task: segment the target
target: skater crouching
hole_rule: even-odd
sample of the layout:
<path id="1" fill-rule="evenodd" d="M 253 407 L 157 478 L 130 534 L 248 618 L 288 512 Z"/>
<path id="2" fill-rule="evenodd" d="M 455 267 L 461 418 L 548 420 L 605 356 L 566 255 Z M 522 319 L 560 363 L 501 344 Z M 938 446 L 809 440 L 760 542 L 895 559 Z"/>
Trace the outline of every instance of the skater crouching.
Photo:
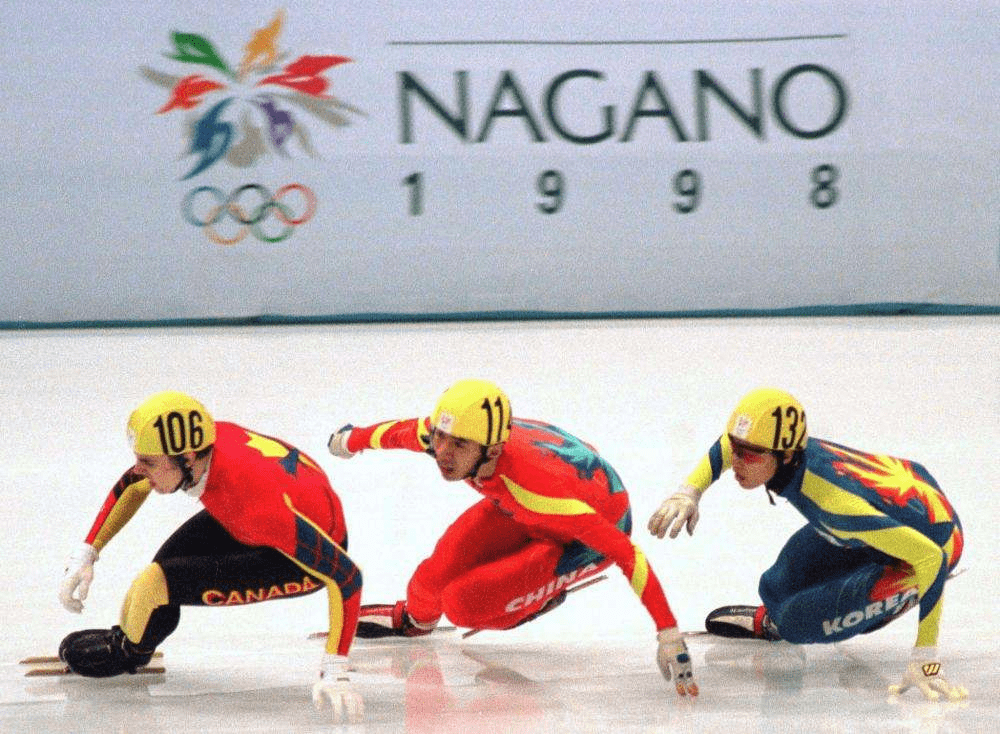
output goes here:
<path id="1" fill-rule="evenodd" d="M 429 557 L 420 563 L 409 581 L 405 599 L 392 604 L 362 606 L 357 637 L 416 636 L 430 633 L 444 614 L 456 625 L 474 629 L 507 630 L 551 611 L 565 599 L 569 584 L 592 578 L 613 563 L 619 567 L 657 626 L 657 661 L 664 678 L 673 681 L 678 695 L 698 695 L 688 651 L 658 580 L 641 549 L 631 541 L 631 510 L 628 495 L 616 471 L 593 447 L 558 428 L 542 422 L 512 418 L 509 398 L 498 386 L 483 380 L 462 380 L 444 392 L 430 417 L 383 422 L 364 428 L 345 426 L 332 435 L 328 445 L 332 454 L 346 459 L 370 449 L 403 449 L 432 455 L 445 481 L 463 481 L 483 496 L 449 526 Z"/>
<path id="2" fill-rule="evenodd" d="M 203 405 L 184 393 L 166 392 L 153 395 L 131 414 L 126 430 L 136 461 L 111 490 L 83 544 L 71 555 L 60 589 L 60 601 L 70 612 L 81 613 L 99 552 L 133 516 L 151 493 L 170 494 L 179 490 L 202 503 L 204 508 L 183 524 L 160 548 L 151 562 L 134 580 L 124 600 L 119 624 L 109 629 L 92 629 L 71 633 L 61 642 L 59 654 L 73 672 L 87 677 L 106 677 L 132 672 L 149 661 L 154 651 L 178 626 L 182 605 L 209 606 L 220 602 L 241 603 L 308 594 L 326 586 L 329 604 L 329 633 L 319 679 L 313 687 L 313 699 L 318 708 L 328 701 L 336 717 L 356 722 L 362 718 L 363 702 L 349 681 L 347 657 L 358 619 L 362 582 L 361 573 L 346 553 L 347 531 L 341 504 L 320 467 L 304 453 L 282 441 L 226 422 L 215 422 Z"/>
<path id="3" fill-rule="evenodd" d="M 937 647 L 945 581 L 960 560 L 964 539 L 958 516 L 933 477 L 919 463 L 894 457 L 867 453 L 808 436 L 805 411 L 799 401 L 785 391 L 763 387 L 744 396 L 732 414 L 726 429 L 678 490 L 649 518 L 649 531 L 661 539 L 668 532 L 673 539 L 685 525 L 691 535 L 698 519 L 698 503 L 703 492 L 729 468 L 743 489 L 765 488 L 790 502 L 809 522 L 788 540 L 773 566 L 762 575 L 758 588 L 763 605 L 722 607 L 706 618 L 707 631 L 726 636 L 805 643 L 836 642 L 883 627 L 914 606 L 920 605 L 916 644 L 900 683 L 889 690 L 899 694 L 914 686 L 929 700 L 966 698 L 966 690 L 942 678 Z"/>

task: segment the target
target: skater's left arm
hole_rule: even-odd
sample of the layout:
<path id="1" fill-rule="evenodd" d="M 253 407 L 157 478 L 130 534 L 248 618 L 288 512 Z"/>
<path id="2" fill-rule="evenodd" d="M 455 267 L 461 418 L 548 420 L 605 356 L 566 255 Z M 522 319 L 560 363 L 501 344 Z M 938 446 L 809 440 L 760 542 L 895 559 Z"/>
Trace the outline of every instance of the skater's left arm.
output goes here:
<path id="1" fill-rule="evenodd" d="M 694 679 L 688 650 L 660 583 L 641 548 L 632 542 L 628 535 L 595 513 L 583 516 L 580 520 L 576 535 L 579 541 L 613 561 L 622 571 L 635 593 L 646 608 L 656 625 L 658 646 L 657 661 L 664 678 L 673 682 L 679 695 L 698 695 L 698 687 Z"/>
<path id="2" fill-rule="evenodd" d="M 563 537 L 572 537 L 616 564 L 621 570 L 655 623 L 658 643 L 657 661 L 664 678 L 673 681 L 679 695 L 698 695 L 698 687 L 694 680 L 688 651 L 659 581 L 640 547 L 633 543 L 628 535 L 579 499 L 545 497 L 533 493 L 505 478 L 508 489 L 521 506 L 524 520 L 531 524 L 548 529 Z"/>
<path id="3" fill-rule="evenodd" d="M 135 514 L 152 491 L 149 480 L 130 469 L 121 477 L 108 494 L 85 539 L 68 557 L 59 589 L 59 598 L 64 608 L 74 613 L 81 613 L 94 575 L 94 565 L 102 549 Z"/>
<path id="4" fill-rule="evenodd" d="M 825 526 L 837 539 L 860 541 L 912 566 L 917 583 L 919 603 L 919 619 L 916 643 L 901 683 L 890 687 L 890 693 L 899 694 L 915 686 L 928 700 L 936 700 L 942 695 L 951 700 L 960 700 L 968 696 L 965 687 L 953 685 L 940 675 L 941 668 L 936 647 L 942 609 L 944 584 L 949 572 L 948 555 L 942 547 L 915 529 L 897 522 L 873 509 L 867 511 L 861 504 L 857 508 L 869 529 L 847 529 Z"/>
<path id="5" fill-rule="evenodd" d="M 323 580 L 327 588 L 329 601 L 329 634 L 327 638 L 326 653 L 346 656 L 353 640 L 359 614 L 362 579 L 360 570 L 343 548 L 330 538 L 328 534 L 295 508 L 286 494 L 285 501 L 293 517 L 294 525 L 294 540 L 283 544 L 278 549 L 310 574 Z"/>
<path id="6" fill-rule="evenodd" d="M 317 709 L 330 703 L 335 719 L 353 723 L 359 722 L 363 715 L 363 700 L 351 684 L 348 672 L 351 668 L 348 654 L 353 641 L 359 615 L 362 581 L 361 572 L 343 548 L 329 537 L 325 532 L 297 510 L 286 494 L 285 501 L 294 519 L 295 529 L 294 548 L 288 547 L 278 549 L 311 575 L 323 580 L 327 590 L 329 623 L 325 652 L 320 667 L 319 678 L 313 686 L 312 697 Z"/>
<path id="7" fill-rule="evenodd" d="M 115 535 L 129 522 L 151 493 L 152 487 L 148 479 L 129 468 L 122 476 L 109 492 L 84 541 L 100 552 Z"/>
<path id="8" fill-rule="evenodd" d="M 655 623 L 657 631 L 678 626 L 661 585 L 641 548 L 632 542 L 629 536 L 596 514 L 578 518 L 574 535 L 580 542 L 614 562 L 625 576 L 634 592 L 646 608 Z"/>
<path id="9" fill-rule="evenodd" d="M 917 647 L 932 647 L 937 644 L 943 600 L 943 589 L 949 570 L 946 552 L 942 547 L 915 529 L 900 523 L 879 512 L 858 499 L 856 511 L 864 514 L 842 516 L 843 520 L 832 518 L 823 527 L 835 537 L 844 541 L 859 541 L 907 564 L 913 569 L 920 599 L 918 632 L 916 642 Z M 849 523 L 855 527 L 843 527 Z"/>

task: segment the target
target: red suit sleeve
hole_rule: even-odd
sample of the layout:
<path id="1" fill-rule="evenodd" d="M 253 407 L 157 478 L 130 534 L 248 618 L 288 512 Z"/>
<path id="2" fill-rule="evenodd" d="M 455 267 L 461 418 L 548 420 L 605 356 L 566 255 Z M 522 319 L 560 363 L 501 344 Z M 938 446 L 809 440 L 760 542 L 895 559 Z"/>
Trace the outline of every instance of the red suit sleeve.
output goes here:
<path id="1" fill-rule="evenodd" d="M 596 514 L 575 518 L 574 534 L 578 540 L 588 547 L 592 548 L 614 562 L 621 570 L 654 621 L 657 631 L 670 627 L 676 627 L 677 623 L 658 579 L 640 547 L 632 542 L 630 537 L 602 517 Z"/>
<path id="2" fill-rule="evenodd" d="M 325 580 L 328 594 L 329 630 L 326 650 L 330 653 L 347 655 L 354 637 L 360 610 L 362 579 L 360 570 L 343 548 L 293 506 L 290 500 L 285 499 L 294 518 L 296 537 L 294 554 L 289 554 L 301 567 Z"/>
<path id="3" fill-rule="evenodd" d="M 508 480 L 507 485 L 519 506 L 514 512 L 514 517 L 527 525 L 561 537 L 573 538 L 607 558 L 618 566 L 652 618 L 657 630 L 677 626 L 676 620 L 670 608 L 661 584 L 641 549 L 627 534 L 601 515 L 591 510 L 584 512 L 579 510 L 580 505 L 576 505 L 572 514 L 563 514 L 555 504 L 546 508 L 546 512 L 539 512 L 540 507 L 532 509 L 524 504 L 524 490 Z"/>
<path id="4" fill-rule="evenodd" d="M 354 427 L 347 442 L 347 449 L 354 452 L 370 449 L 404 449 L 420 452 L 427 452 L 430 447 L 430 417 L 392 420 L 365 427 Z"/>

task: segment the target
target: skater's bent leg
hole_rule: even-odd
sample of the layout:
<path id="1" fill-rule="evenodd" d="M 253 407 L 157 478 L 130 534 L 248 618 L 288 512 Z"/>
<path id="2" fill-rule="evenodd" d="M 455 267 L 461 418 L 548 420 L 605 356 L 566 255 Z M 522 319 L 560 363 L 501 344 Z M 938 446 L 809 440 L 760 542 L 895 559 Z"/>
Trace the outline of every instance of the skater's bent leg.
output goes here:
<path id="1" fill-rule="evenodd" d="M 861 599 L 870 592 L 882 568 L 893 559 L 871 548 L 850 548 L 834 545 L 818 534 L 812 526 L 806 524 L 786 542 L 774 564 L 760 578 L 759 593 L 770 620 L 782 638 L 791 642 L 832 642 L 824 632 L 823 621 L 831 622 L 838 616 L 838 609 L 850 611 Z M 840 632 L 830 632 L 836 639 L 842 639 Z M 851 636 L 862 631 L 858 629 L 845 636 Z"/>
<path id="2" fill-rule="evenodd" d="M 534 541 L 528 546 L 510 555 L 476 567 L 449 584 L 443 594 L 443 606 L 448 618 L 463 628 L 500 630 L 512 628 L 530 619 L 563 594 L 568 587 L 597 573 L 610 566 L 609 560 L 586 564 L 559 574 L 556 569 L 564 549 L 559 545 L 544 541 Z"/>
<path id="3" fill-rule="evenodd" d="M 445 611 L 443 596 L 446 588 L 453 582 L 475 568 L 511 554 L 526 546 L 530 541 L 523 528 L 499 512 L 489 500 L 482 500 L 468 509 L 453 522 L 438 541 L 431 556 L 420 563 L 409 582 L 406 597 L 406 610 L 411 619 L 420 626 L 433 625 Z M 460 623 L 449 615 L 451 622 Z"/>
<path id="4" fill-rule="evenodd" d="M 900 615 L 916 603 L 917 593 L 916 580 L 911 569 L 879 561 L 867 563 L 848 572 L 797 592 L 781 601 L 775 608 L 780 619 L 776 624 L 783 639 L 793 643 L 825 643 L 836 642 L 880 628 Z"/>
<path id="5" fill-rule="evenodd" d="M 836 552 L 837 548 L 817 534 L 811 525 L 805 525 L 793 534 L 786 542 L 774 563 L 761 577 L 759 585 L 759 593 L 772 618 L 776 623 L 775 612 L 782 601 L 798 591 L 810 587 L 827 579 L 835 569 L 830 563 L 830 556 Z"/>
<path id="6" fill-rule="evenodd" d="M 133 582 L 124 600 L 120 617 L 120 626 L 126 637 L 138 650 L 151 652 L 177 628 L 180 615 L 179 607 L 170 604 L 167 583 L 162 567 L 156 562 L 146 567 Z"/>

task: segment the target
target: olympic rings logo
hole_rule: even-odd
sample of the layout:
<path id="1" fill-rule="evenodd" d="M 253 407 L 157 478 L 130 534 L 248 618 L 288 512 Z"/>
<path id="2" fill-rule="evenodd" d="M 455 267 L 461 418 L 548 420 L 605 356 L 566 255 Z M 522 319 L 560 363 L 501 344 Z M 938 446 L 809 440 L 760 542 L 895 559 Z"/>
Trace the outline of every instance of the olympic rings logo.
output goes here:
<path id="1" fill-rule="evenodd" d="M 235 245 L 251 233 L 260 241 L 271 243 L 281 242 L 292 234 L 296 226 L 309 221 L 315 213 L 317 201 L 314 191 L 302 184 L 294 183 L 283 186 L 273 194 L 264 185 L 252 183 L 240 186 L 231 192 L 227 198 L 217 187 L 201 186 L 190 191 L 185 197 L 182 204 L 182 214 L 187 222 L 204 230 L 208 239 L 220 245 Z M 305 210 L 299 215 L 293 214 L 292 207 L 281 200 L 291 192 L 299 193 Z M 262 227 L 272 211 L 276 220 L 285 226 L 277 234 L 269 235 Z M 237 227 L 235 234 L 227 238 L 218 232 L 217 227 L 226 217 L 232 219 Z M 244 197 L 252 192 L 258 200 L 248 199 L 249 211 L 244 206 Z"/>

